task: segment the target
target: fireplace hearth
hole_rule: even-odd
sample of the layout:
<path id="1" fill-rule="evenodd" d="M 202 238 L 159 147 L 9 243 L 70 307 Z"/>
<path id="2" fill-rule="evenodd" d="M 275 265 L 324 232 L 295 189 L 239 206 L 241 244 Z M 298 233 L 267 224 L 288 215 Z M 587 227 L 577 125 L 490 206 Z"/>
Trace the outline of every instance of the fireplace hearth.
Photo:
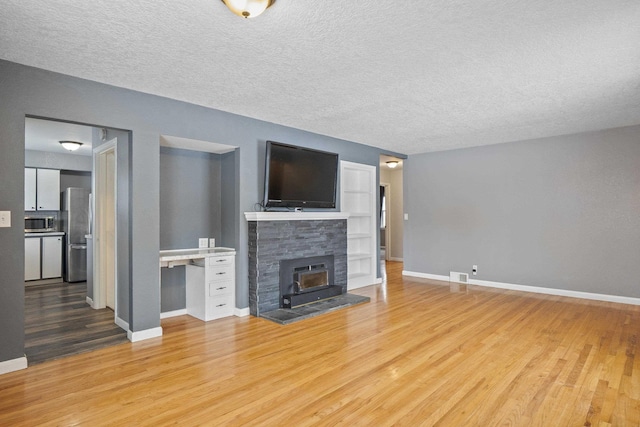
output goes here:
<path id="1" fill-rule="evenodd" d="M 334 255 L 319 256 L 281 260 L 279 268 L 280 276 L 280 308 L 292 308 L 333 297 L 343 294 L 343 287 L 334 285 L 335 276 L 334 261 Z"/>

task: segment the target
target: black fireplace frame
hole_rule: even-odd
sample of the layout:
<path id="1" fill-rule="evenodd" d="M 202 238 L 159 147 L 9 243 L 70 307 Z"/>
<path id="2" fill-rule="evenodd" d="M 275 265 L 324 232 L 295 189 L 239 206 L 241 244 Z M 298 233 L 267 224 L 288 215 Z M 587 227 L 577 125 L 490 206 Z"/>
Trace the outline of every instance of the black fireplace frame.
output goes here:
<path id="1" fill-rule="evenodd" d="M 334 256 L 331 254 L 318 256 L 281 260 L 279 264 L 280 290 L 280 299 L 279 297 L 280 308 L 292 308 L 343 294 L 343 287 L 335 285 L 335 273 Z M 323 264 L 328 272 L 328 286 L 317 289 L 299 292 L 294 282 L 294 269 L 301 267 L 310 266 Z"/>

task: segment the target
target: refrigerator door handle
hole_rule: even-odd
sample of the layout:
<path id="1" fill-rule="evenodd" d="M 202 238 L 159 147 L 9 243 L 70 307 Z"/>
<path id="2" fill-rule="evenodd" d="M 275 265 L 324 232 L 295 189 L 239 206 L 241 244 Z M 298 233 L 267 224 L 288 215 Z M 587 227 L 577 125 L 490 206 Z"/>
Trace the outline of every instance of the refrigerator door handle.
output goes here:
<path id="1" fill-rule="evenodd" d="M 87 248 L 87 246 L 85 245 L 71 244 L 69 245 L 70 249 L 86 250 Z"/>

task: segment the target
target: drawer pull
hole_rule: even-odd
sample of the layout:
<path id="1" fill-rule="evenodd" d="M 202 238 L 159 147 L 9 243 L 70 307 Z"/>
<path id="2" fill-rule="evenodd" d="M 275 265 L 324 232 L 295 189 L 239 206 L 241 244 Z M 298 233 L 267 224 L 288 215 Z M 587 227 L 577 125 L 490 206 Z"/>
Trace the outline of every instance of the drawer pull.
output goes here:
<path id="1" fill-rule="evenodd" d="M 216 288 L 216 290 L 222 290 L 227 288 L 225 287 L 218 287 L 220 288 Z"/>
<path id="2" fill-rule="evenodd" d="M 222 307 L 226 305 L 227 304 L 220 304 L 216 305 L 216 307 Z"/>
<path id="3" fill-rule="evenodd" d="M 216 275 L 222 275 L 226 274 L 226 272 L 217 272 Z"/>
<path id="4" fill-rule="evenodd" d="M 226 260 L 224 259 L 219 259 L 215 261 L 219 263 L 220 262 L 226 262 Z"/>

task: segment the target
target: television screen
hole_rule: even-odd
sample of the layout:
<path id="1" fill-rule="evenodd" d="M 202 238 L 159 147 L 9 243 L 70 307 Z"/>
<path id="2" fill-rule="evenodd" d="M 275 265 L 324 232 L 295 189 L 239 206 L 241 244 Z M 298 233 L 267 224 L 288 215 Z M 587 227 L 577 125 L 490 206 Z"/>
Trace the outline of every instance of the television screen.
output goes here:
<path id="1" fill-rule="evenodd" d="M 337 179 L 338 158 L 337 154 L 270 141 L 267 141 L 264 207 L 269 208 L 277 207 L 294 208 L 335 208 Z"/>

